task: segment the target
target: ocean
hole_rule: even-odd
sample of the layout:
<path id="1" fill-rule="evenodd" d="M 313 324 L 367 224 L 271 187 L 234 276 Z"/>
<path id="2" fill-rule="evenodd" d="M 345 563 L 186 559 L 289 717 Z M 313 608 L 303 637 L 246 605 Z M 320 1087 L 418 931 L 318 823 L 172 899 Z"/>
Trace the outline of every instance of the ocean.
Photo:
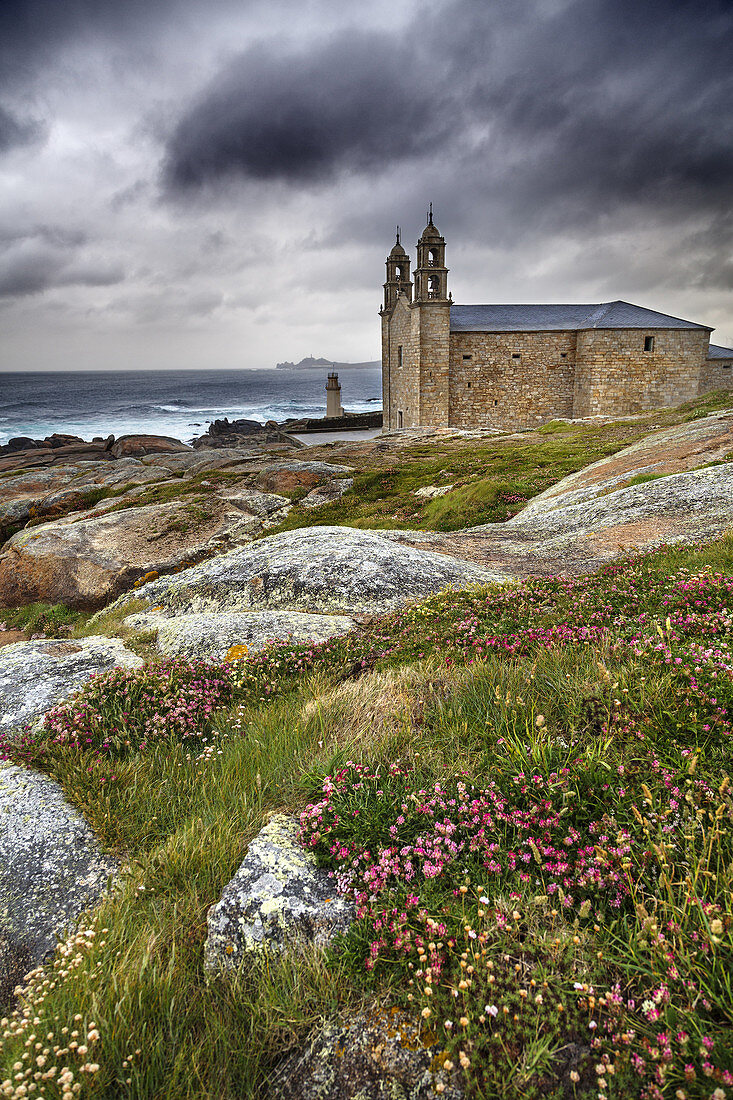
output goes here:
<path id="1" fill-rule="evenodd" d="M 40 439 L 55 432 L 76 435 L 88 441 L 97 436 L 141 433 L 171 436 L 186 442 L 205 432 L 211 420 L 245 418 L 260 421 L 325 416 L 326 368 L 301 370 L 190 370 L 172 371 L 0 373 L 0 446 L 16 435 Z M 350 412 L 372 412 L 381 410 L 381 379 L 379 369 L 354 367 L 340 372 L 343 408 Z"/>

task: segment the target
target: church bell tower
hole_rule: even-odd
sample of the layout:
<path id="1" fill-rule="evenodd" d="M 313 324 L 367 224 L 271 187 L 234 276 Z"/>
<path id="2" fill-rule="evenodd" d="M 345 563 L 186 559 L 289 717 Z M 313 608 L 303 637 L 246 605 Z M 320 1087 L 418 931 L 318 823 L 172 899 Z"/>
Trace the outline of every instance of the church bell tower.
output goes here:
<path id="1" fill-rule="evenodd" d="M 401 243 L 399 226 L 397 226 L 396 242 L 386 260 L 386 281 L 384 285 L 384 303 L 382 312 L 386 313 L 392 310 L 400 294 L 404 294 L 408 302 L 412 302 L 412 283 L 410 277 L 410 260 Z"/>
<path id="2" fill-rule="evenodd" d="M 433 223 L 432 202 L 429 207 L 427 224 L 417 244 L 417 265 L 415 273 L 415 302 L 438 301 L 448 301 L 447 276 L 448 270 L 445 264 L 445 241 Z"/>

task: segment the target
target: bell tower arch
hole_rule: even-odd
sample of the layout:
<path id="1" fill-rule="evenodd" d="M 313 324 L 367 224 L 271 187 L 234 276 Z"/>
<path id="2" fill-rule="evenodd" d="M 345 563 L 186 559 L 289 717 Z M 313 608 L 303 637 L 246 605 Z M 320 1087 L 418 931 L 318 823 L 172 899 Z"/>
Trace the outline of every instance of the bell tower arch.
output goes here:
<path id="1" fill-rule="evenodd" d="M 400 294 L 404 294 L 408 302 L 412 302 L 412 282 L 410 276 L 410 260 L 401 243 L 400 227 L 397 226 L 396 241 L 386 261 L 386 281 L 384 285 L 384 312 L 392 310 Z"/>
<path id="2" fill-rule="evenodd" d="M 433 223 L 432 202 L 429 207 L 427 224 L 417 244 L 417 264 L 415 272 L 415 298 L 416 302 L 437 301 L 449 301 L 447 282 L 448 269 L 445 265 L 445 241 Z"/>

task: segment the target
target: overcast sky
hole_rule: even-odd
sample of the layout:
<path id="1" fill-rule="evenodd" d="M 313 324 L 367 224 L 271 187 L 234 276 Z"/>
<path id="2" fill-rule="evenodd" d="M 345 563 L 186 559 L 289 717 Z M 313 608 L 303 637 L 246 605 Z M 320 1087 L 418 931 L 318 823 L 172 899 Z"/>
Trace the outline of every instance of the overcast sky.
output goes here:
<path id="1" fill-rule="evenodd" d="M 318 0 L 4 0 L 0 9 L 0 368 L 17 370 L 81 368 L 260 367 L 310 354 L 354 361 L 378 358 L 380 288 L 397 221 L 412 252 L 432 200 L 436 223 L 446 238 L 450 288 L 457 302 L 594 302 L 625 299 L 716 327 L 713 341 L 733 344 L 733 7 L 730 0 L 447 0 L 441 2 Z"/>

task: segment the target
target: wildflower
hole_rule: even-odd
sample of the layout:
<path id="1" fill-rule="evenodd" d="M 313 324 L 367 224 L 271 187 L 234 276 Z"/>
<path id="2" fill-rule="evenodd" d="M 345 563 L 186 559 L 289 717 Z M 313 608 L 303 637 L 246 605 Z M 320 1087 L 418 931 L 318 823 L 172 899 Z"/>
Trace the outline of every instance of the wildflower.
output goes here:
<path id="1" fill-rule="evenodd" d="M 485 1006 L 485 1012 L 493 1017 L 497 1016 L 499 1011 L 497 1006 L 493 1004 Z"/>

